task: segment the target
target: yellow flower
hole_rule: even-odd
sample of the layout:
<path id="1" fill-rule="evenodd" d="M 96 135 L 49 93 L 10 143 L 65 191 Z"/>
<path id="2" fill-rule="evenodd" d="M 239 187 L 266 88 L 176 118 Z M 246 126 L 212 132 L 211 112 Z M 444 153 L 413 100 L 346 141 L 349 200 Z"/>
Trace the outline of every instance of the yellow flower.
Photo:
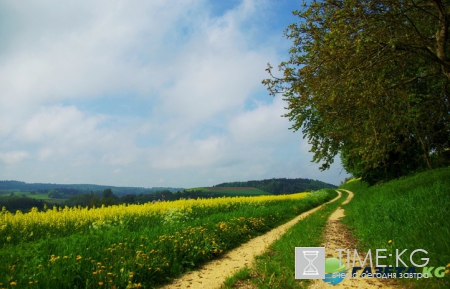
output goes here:
<path id="1" fill-rule="evenodd" d="M 450 270 L 448 268 L 446 271 L 445 269 L 445 274 L 450 274 Z"/>
<path id="2" fill-rule="evenodd" d="M 17 284 L 17 282 L 13 281 L 11 282 L 10 283 L 11 286 L 16 286 Z"/>
<path id="3" fill-rule="evenodd" d="M 97 285 L 102 286 L 103 284 L 103 282 L 101 281 L 97 283 L 99 284 Z"/>
<path id="4" fill-rule="evenodd" d="M 390 240 L 389 239 L 388 244 L 392 244 L 392 242 L 394 241 Z"/>
<path id="5" fill-rule="evenodd" d="M 450 268 L 450 263 L 448 263 L 446 267 L 449 268 Z"/>

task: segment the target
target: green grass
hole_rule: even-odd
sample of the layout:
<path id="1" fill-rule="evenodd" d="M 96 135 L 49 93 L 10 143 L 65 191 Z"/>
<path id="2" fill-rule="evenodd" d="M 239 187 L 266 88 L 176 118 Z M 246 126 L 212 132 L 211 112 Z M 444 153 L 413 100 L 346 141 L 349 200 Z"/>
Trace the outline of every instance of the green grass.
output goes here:
<path id="1" fill-rule="evenodd" d="M 355 237 L 359 240 L 358 249 L 364 250 L 380 248 L 387 248 L 394 251 L 407 249 L 405 263 L 409 264 L 409 253 L 416 249 L 425 249 L 428 253 L 429 262 L 428 266 L 446 266 L 450 261 L 450 226 L 449 222 L 450 206 L 450 167 L 421 173 L 382 184 L 369 187 L 367 183 L 357 181 L 346 184 L 339 187 L 353 191 L 356 195 L 346 208 L 346 216 L 344 220 L 350 228 L 354 230 Z M 416 281 L 410 281 L 410 285 L 416 288 L 450 288 L 450 276 L 448 275 L 444 278 L 433 278 Z M 395 264 L 395 258 L 386 259 L 386 264 Z M 421 264 L 420 258 L 425 257 L 417 253 L 416 263 Z M 388 244 L 389 239 L 393 241 L 392 245 Z"/>
<path id="2" fill-rule="evenodd" d="M 320 209 L 299 222 L 289 229 L 282 237 L 272 244 L 264 254 L 256 257 L 255 264 L 252 268 L 245 267 L 234 275 L 226 280 L 225 284 L 222 288 L 232 289 L 238 283 L 250 283 L 258 288 L 269 289 L 302 288 L 306 288 L 310 284 L 310 280 L 295 280 L 295 247 L 317 247 L 321 245 L 323 238 L 323 232 L 328 218 L 346 198 L 347 194 L 344 192 L 342 197 L 335 202 L 325 205 Z M 330 195 L 336 196 L 335 190 L 328 190 Z"/>
<path id="3" fill-rule="evenodd" d="M 13 197 L 17 198 L 18 197 L 24 197 L 31 198 L 48 202 L 48 203 L 57 204 L 61 204 L 68 199 L 50 198 L 49 197 L 47 193 L 37 193 L 33 194 L 27 191 L 14 191 Z M 2 193 L 1 195 L 0 193 L 0 198 L 7 198 L 11 197 L 11 193 Z"/>
<path id="4" fill-rule="evenodd" d="M 196 190 L 203 192 L 201 193 L 210 194 L 211 194 L 223 196 L 252 196 L 267 195 L 271 195 L 271 194 L 262 190 L 256 188 L 250 187 L 244 187 L 246 188 L 238 187 L 201 187 L 197 188 L 192 188 L 185 191 L 189 191 Z"/>
<path id="5" fill-rule="evenodd" d="M 37 199 L 43 200 L 50 199 L 46 193 L 39 193 L 31 194 L 30 192 L 26 191 L 15 191 L 13 195 L 15 197 L 25 197 Z M 12 195 L 9 193 L 2 193 L 4 194 L 0 194 L 0 197 L 9 197 Z"/>
<path id="6" fill-rule="evenodd" d="M 148 288 L 153 288 L 208 260 L 219 257 L 226 251 L 235 247 L 255 236 L 259 235 L 307 210 L 312 208 L 331 198 L 329 194 L 323 192 L 314 194 L 299 200 L 274 201 L 236 208 L 230 211 L 213 212 L 193 218 L 183 218 L 183 223 L 178 216 L 167 215 L 149 223 L 142 222 L 131 227 L 125 224 L 120 226 L 104 226 L 86 231 L 74 232 L 66 236 L 39 237 L 34 241 L 6 244 L 0 250 L 0 288 L 10 288 L 14 283 L 19 288 L 97 288 L 101 287 L 112 288 L 125 288 L 130 283 L 138 289 L 140 284 Z M 41 235 L 36 231 L 34 236 Z"/>

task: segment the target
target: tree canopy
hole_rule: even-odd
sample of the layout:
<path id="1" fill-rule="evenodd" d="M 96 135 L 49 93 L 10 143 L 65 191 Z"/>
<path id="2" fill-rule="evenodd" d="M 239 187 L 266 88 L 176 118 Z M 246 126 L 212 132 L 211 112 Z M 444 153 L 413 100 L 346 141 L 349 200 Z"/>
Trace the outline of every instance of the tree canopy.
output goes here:
<path id="1" fill-rule="evenodd" d="M 340 154 L 344 169 L 356 176 L 377 179 L 395 177 L 422 167 L 434 168 L 434 159 L 446 154 L 450 145 L 450 107 L 449 90 L 450 72 L 449 1 L 421 1 L 340 0 L 334 1 L 315 1 L 303 4 L 303 9 L 292 12 L 300 19 L 288 27 L 284 35 L 293 42 L 289 59 L 278 66 L 281 76 L 276 76 L 270 63 L 267 69 L 271 77 L 263 81 L 272 95 L 281 93 L 287 103 L 287 116 L 293 123 L 292 130 L 301 130 L 311 145 L 311 150 L 314 154 L 312 161 L 322 162 L 321 170 L 329 168 L 336 155 Z"/>

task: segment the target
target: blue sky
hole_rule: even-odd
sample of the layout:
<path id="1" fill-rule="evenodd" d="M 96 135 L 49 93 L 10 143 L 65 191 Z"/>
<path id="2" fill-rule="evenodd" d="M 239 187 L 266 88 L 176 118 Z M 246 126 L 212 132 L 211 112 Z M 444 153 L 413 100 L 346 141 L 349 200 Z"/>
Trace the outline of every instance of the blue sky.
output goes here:
<path id="1" fill-rule="evenodd" d="M 347 175 L 340 166 L 340 160 L 327 172 L 319 172 L 319 164 L 311 163 L 310 147 L 300 132 L 292 133 L 289 121 L 280 116 L 286 112 L 281 97 L 270 97 L 261 81 L 268 76 L 265 69 L 268 62 L 275 66 L 288 57 L 289 41 L 282 36 L 287 25 L 296 20 L 291 12 L 300 7 L 302 1 L 274 0 L 234 0 L 230 1 L 180 0 L 125 1 L 119 0 L 63 2 L 55 0 L 38 1 L 25 0 L 21 1 L 1 1 L 0 6 L 0 137 L 0 179 L 57 183 L 90 183 L 123 186 L 163 186 L 186 187 L 207 186 L 229 181 L 255 180 L 276 177 L 317 179 L 338 185 Z"/>

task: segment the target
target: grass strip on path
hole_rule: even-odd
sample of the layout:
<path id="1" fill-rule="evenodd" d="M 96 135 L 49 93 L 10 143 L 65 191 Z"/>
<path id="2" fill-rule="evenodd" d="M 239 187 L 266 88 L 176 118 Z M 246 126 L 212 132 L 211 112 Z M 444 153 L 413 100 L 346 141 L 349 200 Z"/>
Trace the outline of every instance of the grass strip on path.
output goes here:
<path id="1" fill-rule="evenodd" d="M 274 242 L 264 254 L 256 257 L 255 262 L 251 268 L 247 267 L 239 271 L 233 276 L 227 279 L 222 289 L 237 288 L 269 288 L 273 289 L 278 288 L 282 289 L 291 288 L 305 288 L 310 284 L 310 280 L 295 280 L 295 247 L 318 247 L 322 244 L 323 238 L 323 231 L 329 217 L 342 203 L 347 198 L 348 193 L 342 192 L 342 197 L 337 201 L 323 205 L 322 208 L 302 220 L 288 230 L 281 238 Z"/>

